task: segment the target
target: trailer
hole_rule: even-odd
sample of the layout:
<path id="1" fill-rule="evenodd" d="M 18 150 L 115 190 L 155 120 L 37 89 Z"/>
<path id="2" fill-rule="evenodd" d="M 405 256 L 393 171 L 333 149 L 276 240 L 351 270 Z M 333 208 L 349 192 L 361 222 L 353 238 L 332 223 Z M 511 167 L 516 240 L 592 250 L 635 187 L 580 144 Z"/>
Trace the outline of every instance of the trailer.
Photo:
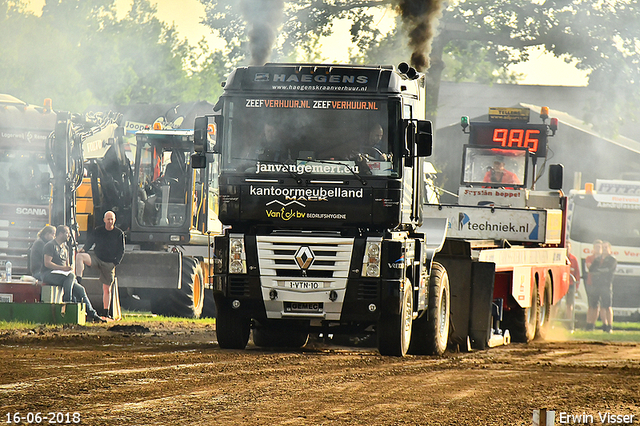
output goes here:
<path id="1" fill-rule="evenodd" d="M 428 216 L 448 218 L 447 242 L 452 248 L 444 251 L 451 260 L 443 262 L 453 274 L 480 266 L 488 269 L 486 277 L 492 292 L 493 314 L 493 335 L 503 335 L 503 341 L 510 340 L 528 342 L 537 337 L 544 338 L 550 326 L 552 309 L 567 293 L 570 283 L 570 276 L 565 244 L 567 199 L 562 191 L 563 169 L 561 165 L 549 165 L 549 191 L 536 191 L 538 159 L 546 159 L 548 138 L 555 135 L 558 124 L 555 118 L 547 125 L 548 109 L 544 106 L 540 114 L 543 124 L 529 123 L 531 111 L 527 108 L 489 108 L 489 122 L 469 122 L 468 117 L 461 117 L 462 130 L 469 134 L 469 143 L 463 147 L 461 184 L 456 205 L 436 205 L 424 206 Z M 503 342 L 473 333 L 470 345 L 481 348 Z M 464 304 L 467 297 L 458 302 Z M 465 275 L 458 280 L 467 280 Z M 474 300 L 472 294 L 467 300 Z"/>

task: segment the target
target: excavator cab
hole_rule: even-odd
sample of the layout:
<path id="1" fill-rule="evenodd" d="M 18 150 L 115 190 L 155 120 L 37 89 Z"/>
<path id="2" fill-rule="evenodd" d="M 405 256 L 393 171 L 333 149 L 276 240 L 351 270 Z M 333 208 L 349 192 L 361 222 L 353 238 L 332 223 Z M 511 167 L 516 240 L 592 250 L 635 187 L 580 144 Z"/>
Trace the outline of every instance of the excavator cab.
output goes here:
<path id="1" fill-rule="evenodd" d="M 176 244 L 188 242 L 192 215 L 191 208 L 193 196 L 191 189 L 193 185 L 193 171 L 189 164 L 193 150 L 193 132 L 172 130 L 170 131 L 139 131 L 136 136 L 137 146 L 134 173 L 134 186 L 135 190 L 133 206 L 132 237 L 134 241 L 150 243 L 172 243 Z"/>

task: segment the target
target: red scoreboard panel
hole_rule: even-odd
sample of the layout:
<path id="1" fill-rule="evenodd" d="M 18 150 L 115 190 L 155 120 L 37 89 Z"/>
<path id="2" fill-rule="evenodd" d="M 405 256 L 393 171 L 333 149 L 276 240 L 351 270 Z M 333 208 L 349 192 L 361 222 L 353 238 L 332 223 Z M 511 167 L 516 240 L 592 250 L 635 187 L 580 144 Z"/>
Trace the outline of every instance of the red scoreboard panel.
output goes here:
<path id="1" fill-rule="evenodd" d="M 480 145 L 505 148 L 528 148 L 530 152 L 538 157 L 546 157 L 547 133 L 548 126 L 546 124 L 508 123 L 503 122 L 499 123 L 494 122 L 492 123 L 471 123 L 469 143 L 475 145 Z"/>

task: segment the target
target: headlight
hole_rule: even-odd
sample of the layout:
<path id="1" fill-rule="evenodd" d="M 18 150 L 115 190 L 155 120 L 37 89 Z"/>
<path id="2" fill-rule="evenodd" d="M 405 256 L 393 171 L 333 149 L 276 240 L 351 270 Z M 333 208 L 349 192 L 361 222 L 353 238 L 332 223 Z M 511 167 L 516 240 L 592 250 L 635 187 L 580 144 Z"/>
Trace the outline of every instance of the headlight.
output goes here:
<path id="1" fill-rule="evenodd" d="M 247 272 L 246 263 L 246 256 L 243 236 L 239 235 L 231 235 L 229 241 L 229 273 L 234 274 L 243 274 Z"/>
<path id="2" fill-rule="evenodd" d="M 381 247 L 382 243 L 381 238 L 371 239 L 368 238 L 366 243 L 364 257 L 363 259 L 362 276 L 367 277 L 380 277 L 381 252 Z"/>

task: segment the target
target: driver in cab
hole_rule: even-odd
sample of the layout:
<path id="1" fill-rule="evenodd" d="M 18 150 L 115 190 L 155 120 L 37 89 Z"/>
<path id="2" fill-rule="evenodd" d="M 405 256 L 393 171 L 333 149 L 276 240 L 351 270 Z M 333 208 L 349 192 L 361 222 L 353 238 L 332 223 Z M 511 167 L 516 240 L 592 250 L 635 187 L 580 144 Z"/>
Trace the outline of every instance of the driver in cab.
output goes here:
<path id="1" fill-rule="evenodd" d="M 488 183 L 497 183 L 504 184 L 521 185 L 521 182 L 516 174 L 506 169 L 504 161 L 502 158 L 496 158 L 493 163 L 493 166 L 488 169 L 484 177 L 483 182 Z"/>
<path id="2" fill-rule="evenodd" d="M 370 130 L 368 136 L 368 141 L 367 146 L 363 148 L 363 152 L 366 158 L 370 161 L 390 161 L 391 154 L 384 152 L 388 150 L 383 139 L 384 133 L 382 126 L 379 124 L 374 124 Z"/>

